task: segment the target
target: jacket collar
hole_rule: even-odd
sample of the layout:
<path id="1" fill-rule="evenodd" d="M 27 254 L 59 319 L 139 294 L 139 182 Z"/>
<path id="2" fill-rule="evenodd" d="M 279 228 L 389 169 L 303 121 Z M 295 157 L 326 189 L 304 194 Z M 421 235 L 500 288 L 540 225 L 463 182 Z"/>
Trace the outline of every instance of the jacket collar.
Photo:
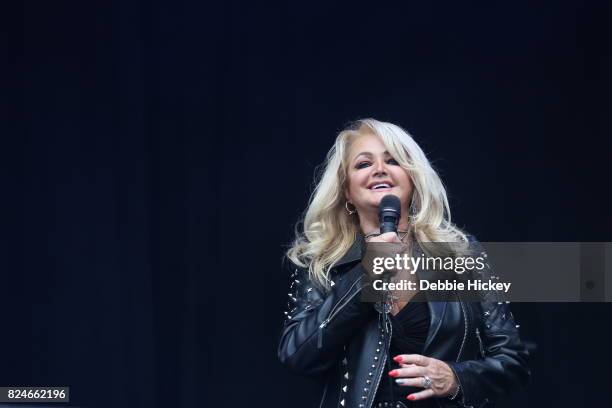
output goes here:
<path id="1" fill-rule="evenodd" d="M 441 326 L 448 302 L 442 301 L 429 301 L 428 304 L 430 316 L 430 325 L 427 337 L 423 348 L 424 352 L 427 351 L 437 334 Z"/>
<path id="2" fill-rule="evenodd" d="M 338 267 L 361 260 L 364 247 L 365 247 L 365 240 L 362 234 L 358 233 L 355 240 L 352 245 L 342 258 L 334 264 L 334 267 Z"/>

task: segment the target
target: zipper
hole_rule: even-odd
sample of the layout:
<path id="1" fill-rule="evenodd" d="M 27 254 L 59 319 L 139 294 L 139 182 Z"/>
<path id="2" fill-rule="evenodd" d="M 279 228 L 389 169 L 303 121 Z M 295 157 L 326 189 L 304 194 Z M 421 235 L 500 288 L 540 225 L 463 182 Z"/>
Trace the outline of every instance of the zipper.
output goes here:
<path id="1" fill-rule="evenodd" d="M 319 405 L 319 408 L 322 408 L 325 400 L 326 395 L 328 388 L 328 382 L 326 381 L 324 390 L 323 395 L 321 401 Z"/>
<path id="2" fill-rule="evenodd" d="M 468 334 L 468 319 L 466 311 L 462 301 L 460 300 L 459 299 L 460 306 L 463 314 L 464 320 L 464 333 L 461 345 L 460 346 L 457 358 L 456 357 L 456 362 L 459 362 Z"/>
<path id="3" fill-rule="evenodd" d="M 464 304 L 459 297 L 459 301 L 463 316 L 464 320 L 464 333 L 463 337 L 456 360 L 457 364 L 459 362 L 465 343 L 467 338 L 468 330 L 468 319 Z M 459 377 L 455 371 L 451 366 L 451 369 L 457 379 L 459 387 L 464 391 L 464 388 L 460 381 Z M 458 403 L 459 405 L 464 406 L 460 401 L 453 401 Z M 474 408 L 471 406 L 467 406 L 467 408 Z"/>
<path id="4" fill-rule="evenodd" d="M 464 322 L 464 333 L 463 337 L 456 360 L 457 364 L 459 362 L 468 334 L 468 319 L 464 304 L 459 297 L 459 303 L 462 311 Z M 451 370 L 454 374 L 458 382 L 460 388 L 463 390 L 463 386 L 460 381 L 458 376 L 453 368 L 451 366 Z M 435 399 L 436 402 L 439 408 L 441 404 L 438 399 Z M 452 401 L 457 403 L 462 406 L 465 406 L 459 401 Z M 479 331 L 477 327 L 476 332 L 478 336 Z M 467 406 L 467 408 L 473 408 L 473 406 Z M 480 341 L 480 337 L 479 338 Z"/>
<path id="5" fill-rule="evenodd" d="M 386 338 L 386 342 L 384 350 L 385 351 L 379 367 L 379 372 L 377 375 L 377 379 L 376 383 L 375 388 L 371 388 L 372 392 L 370 393 L 371 397 L 370 401 L 367 408 L 371 408 L 375 399 L 378 388 L 382 377 L 383 371 L 385 371 L 385 366 L 387 358 L 387 355 L 389 351 L 389 347 L 387 347 L 387 343 L 390 345 L 392 334 L 392 326 L 390 320 L 388 325 L 390 330 L 388 332 L 388 337 Z"/>
<path id="6" fill-rule="evenodd" d="M 483 359 L 485 358 L 485 353 L 482 340 L 480 334 L 479 328 L 476 328 L 475 333 L 478 340 L 480 353 Z"/>
<path id="7" fill-rule="evenodd" d="M 319 325 L 319 329 L 317 345 L 319 349 L 322 347 L 322 337 L 324 329 L 329 323 L 350 301 L 359 291 L 355 291 L 355 292 L 351 294 L 351 291 L 360 280 L 358 277 L 353 283 L 339 301 L 335 304 L 327 318 Z"/>

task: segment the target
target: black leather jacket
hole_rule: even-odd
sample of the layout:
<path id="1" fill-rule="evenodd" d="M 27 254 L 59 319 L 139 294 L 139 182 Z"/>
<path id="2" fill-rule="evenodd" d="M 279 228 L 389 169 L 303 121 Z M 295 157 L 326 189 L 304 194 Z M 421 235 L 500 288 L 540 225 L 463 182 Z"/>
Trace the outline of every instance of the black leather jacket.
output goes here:
<path id="1" fill-rule="evenodd" d="M 297 373 L 320 378 L 325 384 L 319 407 L 371 408 L 384 371 L 391 336 L 383 330 L 379 314 L 372 304 L 360 301 L 363 270 L 361 264 L 361 246 L 357 241 L 332 270 L 331 278 L 333 283 L 331 291 L 325 293 L 311 283 L 306 269 L 290 266 L 292 281 L 290 288 L 290 304 L 279 343 L 278 356 L 281 362 Z M 439 407 L 471 406 L 478 407 L 493 403 L 496 398 L 526 385 L 530 376 L 527 361 L 528 354 L 521 341 L 508 303 L 491 294 L 478 302 L 428 302 L 431 322 L 428 334 L 422 354 L 447 362 L 457 377 L 462 391 L 457 399 L 433 398 Z"/>

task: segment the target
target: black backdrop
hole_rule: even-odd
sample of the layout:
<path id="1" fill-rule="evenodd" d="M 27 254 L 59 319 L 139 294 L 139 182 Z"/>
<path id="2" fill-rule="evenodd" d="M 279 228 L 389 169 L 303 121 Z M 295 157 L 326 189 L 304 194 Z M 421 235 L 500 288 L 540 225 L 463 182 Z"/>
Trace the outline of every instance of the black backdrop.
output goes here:
<path id="1" fill-rule="evenodd" d="M 610 241 L 610 87 L 612 64 L 609 42 L 611 9 L 605 2 L 423 2 L 415 4 L 344 2 L 256 4 L 231 0 L 212 3 L 189 1 L 23 2 L 2 13 L 4 61 L 3 90 L 3 205 L 1 277 L 2 317 L 0 385 L 71 385 L 73 403 L 85 406 L 307 406 L 318 397 L 310 381 L 289 375 L 276 359 L 276 345 L 286 298 L 287 278 L 280 273 L 280 258 L 309 195 L 315 166 L 321 162 L 337 131 L 350 120 L 370 116 L 405 126 L 426 150 L 448 187 L 454 221 L 484 241 Z M 525 339 L 537 343 L 531 388 L 515 399 L 528 405 L 583 406 L 610 402 L 609 381 L 611 330 L 608 304 L 514 304 L 514 311 Z"/>

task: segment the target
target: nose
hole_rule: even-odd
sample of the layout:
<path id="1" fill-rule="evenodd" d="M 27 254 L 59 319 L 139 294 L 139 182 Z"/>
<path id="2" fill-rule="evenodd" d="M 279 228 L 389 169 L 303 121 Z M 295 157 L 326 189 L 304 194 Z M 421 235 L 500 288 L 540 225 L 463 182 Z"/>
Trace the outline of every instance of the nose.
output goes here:
<path id="1" fill-rule="evenodd" d="M 377 177 L 386 176 L 387 174 L 386 168 L 386 164 L 384 160 L 376 160 L 374 167 L 374 171 L 373 176 Z"/>

